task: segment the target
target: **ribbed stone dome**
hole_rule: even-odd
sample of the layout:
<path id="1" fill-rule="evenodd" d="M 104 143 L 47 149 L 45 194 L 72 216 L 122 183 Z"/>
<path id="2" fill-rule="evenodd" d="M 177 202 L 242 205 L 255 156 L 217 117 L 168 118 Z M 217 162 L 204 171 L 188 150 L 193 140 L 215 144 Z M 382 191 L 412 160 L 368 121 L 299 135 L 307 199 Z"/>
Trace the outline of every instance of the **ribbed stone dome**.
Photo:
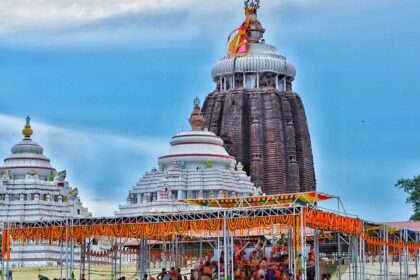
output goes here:
<path id="1" fill-rule="evenodd" d="M 12 155 L 13 154 L 20 154 L 24 153 L 39 154 L 43 154 L 43 147 L 42 147 L 37 143 L 33 141 L 33 140 L 29 138 L 26 138 L 11 148 Z"/>
<path id="2" fill-rule="evenodd" d="M 294 65 L 287 61 L 285 57 L 279 54 L 274 46 L 262 43 L 251 43 L 249 51 L 245 56 L 231 57 L 225 57 L 214 65 L 212 69 L 212 77 L 214 81 L 217 81 L 220 77 L 230 75 L 234 73 L 257 73 L 270 72 L 275 74 L 282 75 L 294 79 L 296 72 Z"/>

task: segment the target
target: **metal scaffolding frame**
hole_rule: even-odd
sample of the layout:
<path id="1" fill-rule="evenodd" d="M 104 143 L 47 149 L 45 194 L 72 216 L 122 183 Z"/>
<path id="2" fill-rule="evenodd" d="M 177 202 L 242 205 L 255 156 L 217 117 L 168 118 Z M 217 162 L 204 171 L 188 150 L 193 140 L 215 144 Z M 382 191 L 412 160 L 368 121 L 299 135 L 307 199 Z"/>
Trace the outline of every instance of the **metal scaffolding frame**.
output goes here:
<path id="1" fill-rule="evenodd" d="M 287 231 L 289 256 L 289 268 L 293 273 L 293 279 L 298 280 L 298 271 L 303 272 L 299 280 L 306 280 L 306 226 L 304 220 L 304 208 L 319 209 L 316 204 L 304 205 L 296 204 L 286 205 L 280 201 L 276 204 L 265 205 L 256 207 L 248 205 L 242 201 L 231 208 L 203 208 L 186 212 L 164 213 L 147 213 L 141 216 L 134 217 L 88 218 L 65 219 L 48 221 L 26 222 L 10 222 L 2 224 L 2 228 L 8 230 L 15 229 L 78 226 L 137 224 L 159 224 L 163 223 L 218 219 L 223 221 L 222 233 L 217 228 L 217 234 L 214 238 L 214 242 L 219 252 L 223 250 L 225 264 L 223 274 L 228 275 L 234 280 L 234 243 L 235 231 L 230 231 L 227 226 L 227 221 L 231 219 L 276 216 L 293 216 L 300 217 L 299 221 L 301 230 L 297 232 L 296 225 L 289 226 Z M 338 276 L 339 280 L 343 276 L 341 270 L 343 257 L 341 244 L 348 245 L 349 279 L 355 280 L 366 279 L 366 267 L 367 257 L 365 236 L 371 236 L 379 238 L 384 242 L 379 256 L 380 270 L 379 275 L 380 279 L 390 279 L 389 262 L 389 241 L 396 241 L 403 242 L 404 246 L 399 254 L 400 270 L 400 279 L 409 279 L 411 275 L 409 267 L 410 255 L 408 246 L 409 242 L 420 242 L 420 233 L 403 229 L 363 221 L 363 230 L 361 234 L 353 236 L 338 232 L 336 236 L 338 245 L 337 250 Z M 65 273 L 67 280 L 74 270 L 74 241 L 67 238 L 60 243 L 63 248 L 60 253 L 65 259 Z M 143 275 L 149 269 L 148 264 L 150 260 L 150 245 L 144 237 L 139 243 L 139 275 L 141 280 Z M 315 279 L 319 280 L 321 271 L 319 253 L 319 229 L 314 227 L 315 273 Z M 118 256 L 112 256 L 113 262 L 113 280 L 121 275 L 121 253 L 117 264 Z M 170 250 L 179 253 L 180 247 L 177 234 Z M 419 249 L 414 256 L 416 280 L 418 279 Z M 6 269 L 2 263 L 2 271 L 6 271 L 7 276 L 9 272 L 9 262 L 6 260 Z M 90 278 L 90 259 L 88 254 L 88 278 Z M 218 280 L 222 279 L 221 271 L 218 270 Z M 202 260 L 202 244 L 199 255 Z M 174 265 L 179 264 L 176 258 Z M 60 275 L 63 269 L 61 264 Z M 1 279 L 4 280 L 4 272 Z"/>

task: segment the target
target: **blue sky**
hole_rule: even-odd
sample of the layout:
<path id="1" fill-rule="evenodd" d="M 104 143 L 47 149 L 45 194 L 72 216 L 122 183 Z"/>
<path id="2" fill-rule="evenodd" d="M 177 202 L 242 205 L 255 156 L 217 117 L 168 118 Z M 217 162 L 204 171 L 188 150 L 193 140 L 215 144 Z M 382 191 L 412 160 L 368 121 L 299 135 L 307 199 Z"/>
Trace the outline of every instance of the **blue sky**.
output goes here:
<path id="1" fill-rule="evenodd" d="M 111 215 L 119 203 L 124 203 L 128 191 L 143 173 L 155 166 L 157 157 L 166 151 L 170 137 L 186 127 L 194 96 L 203 99 L 214 87 L 210 74 L 211 66 L 224 55 L 226 35 L 243 21 L 242 1 L 146 0 L 106 1 L 60 1 L 44 0 L 28 1 L 2 0 L 0 6 L 0 157 L 7 157 L 11 146 L 21 138 L 20 131 L 26 115 L 32 116 L 35 133 L 33 139 L 42 144 L 56 169 L 67 169 L 69 182 L 79 187 L 82 199 L 96 215 Z M 412 208 L 405 204 L 405 194 L 393 186 L 400 177 L 412 177 L 420 172 L 420 108 L 420 88 L 418 76 L 420 72 L 420 33 L 419 2 L 414 0 L 399 1 L 383 0 L 361 1 L 305 0 L 263 1 L 258 15 L 266 30 L 265 41 L 276 46 L 298 68 L 294 88 L 302 97 L 308 118 L 314 153 L 319 191 L 339 195 L 348 211 L 370 220 L 383 221 L 407 220 Z"/>

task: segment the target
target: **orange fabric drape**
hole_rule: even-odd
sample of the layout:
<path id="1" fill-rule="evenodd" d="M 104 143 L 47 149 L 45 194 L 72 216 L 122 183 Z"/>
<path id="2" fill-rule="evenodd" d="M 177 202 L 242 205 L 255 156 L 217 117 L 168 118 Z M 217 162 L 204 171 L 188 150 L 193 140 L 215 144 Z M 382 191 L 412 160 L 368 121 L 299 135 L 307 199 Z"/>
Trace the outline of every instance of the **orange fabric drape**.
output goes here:
<path id="1" fill-rule="evenodd" d="M 350 235 L 355 236 L 362 234 L 363 226 L 362 220 L 355 218 L 346 217 L 342 216 L 332 213 L 308 208 L 304 210 L 305 221 L 305 225 L 312 228 L 317 228 L 322 230 L 339 232 Z"/>

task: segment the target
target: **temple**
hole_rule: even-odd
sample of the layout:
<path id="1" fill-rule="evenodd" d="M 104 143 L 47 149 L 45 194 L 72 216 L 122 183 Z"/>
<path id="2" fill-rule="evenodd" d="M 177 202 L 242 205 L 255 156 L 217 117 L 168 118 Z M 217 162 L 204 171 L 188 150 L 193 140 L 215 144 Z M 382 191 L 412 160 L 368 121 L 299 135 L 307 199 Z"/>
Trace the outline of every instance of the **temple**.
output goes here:
<path id="1" fill-rule="evenodd" d="M 43 153 L 44 148 L 31 139 L 33 132 L 29 116 L 22 131 L 24 139 L 11 148 L 11 155 L 4 159 L 4 163 L 0 171 L 0 221 L 5 222 L 27 222 L 80 217 L 79 218 L 90 216 L 88 210 L 83 206 L 78 194 L 78 189 L 70 186 L 66 180 L 66 171 L 57 172 L 55 168 L 51 166 L 50 161 Z M 12 248 L 11 261 L 11 266 L 36 266 L 55 265 L 60 262 L 60 245 L 47 243 L 41 244 L 30 243 L 25 245 L 14 244 Z"/>
<path id="2" fill-rule="evenodd" d="M 259 1 L 245 1 L 245 21 L 237 30 L 236 36 L 230 40 L 227 55 L 214 65 L 211 72 L 213 80 L 216 84 L 216 89 L 206 97 L 202 109 L 205 120 L 205 127 L 223 139 L 228 152 L 243 164 L 245 170 L 255 185 L 262 188 L 263 192 L 270 194 L 312 191 L 316 189 L 315 176 L 310 136 L 303 104 L 298 94 L 292 90 L 292 83 L 296 75 L 295 67 L 283 56 L 278 53 L 275 47 L 266 43 L 263 37 L 265 31 L 257 17 L 257 10 L 259 6 Z"/>
<path id="3" fill-rule="evenodd" d="M 192 128 L 190 131 L 180 132 L 171 139 L 169 151 L 158 159 L 159 169 L 155 168 L 145 174 L 129 192 L 126 204 L 119 206 L 119 210 L 115 212 L 116 216 L 134 216 L 146 212 L 167 212 L 187 209 L 192 206 L 181 202 L 186 199 L 200 199 L 250 196 L 260 193 L 260 189 L 256 188 L 250 181 L 250 179 L 242 169 L 242 164 L 236 161 L 234 157 L 228 154 L 224 147 L 223 140 L 203 127 L 204 123 L 204 118 L 199 106 L 199 101 L 196 97 L 194 104 L 194 108 L 189 120 Z"/>

